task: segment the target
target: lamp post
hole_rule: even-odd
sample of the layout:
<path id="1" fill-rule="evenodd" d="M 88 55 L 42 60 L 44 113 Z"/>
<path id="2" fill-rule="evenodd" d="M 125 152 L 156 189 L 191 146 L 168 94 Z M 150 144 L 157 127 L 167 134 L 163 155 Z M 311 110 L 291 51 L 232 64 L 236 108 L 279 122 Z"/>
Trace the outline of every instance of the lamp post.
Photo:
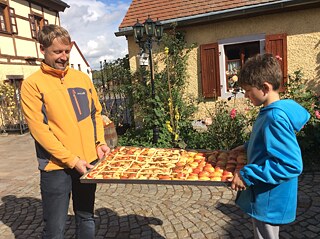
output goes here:
<path id="1" fill-rule="evenodd" d="M 105 94 L 106 90 L 104 76 L 104 68 L 105 64 L 104 67 L 101 60 L 100 63 L 100 70 L 102 83 L 103 93 L 103 109 L 106 111 L 104 112 L 106 115 L 107 103 L 106 96 Z"/>
<path id="2" fill-rule="evenodd" d="M 158 19 L 155 23 L 148 15 L 148 17 L 142 25 L 137 19 L 136 23 L 133 27 L 134 37 L 137 43 L 138 43 L 141 50 L 141 56 L 147 49 L 148 51 L 149 65 L 150 69 L 151 91 L 151 96 L 154 102 L 155 98 L 155 91 L 154 74 L 153 67 L 152 52 L 152 48 L 153 42 L 157 42 L 159 43 L 163 35 L 163 26 L 159 20 Z M 153 131 L 153 143 L 157 143 L 158 141 L 159 135 L 159 131 L 158 127 L 154 124 Z"/>

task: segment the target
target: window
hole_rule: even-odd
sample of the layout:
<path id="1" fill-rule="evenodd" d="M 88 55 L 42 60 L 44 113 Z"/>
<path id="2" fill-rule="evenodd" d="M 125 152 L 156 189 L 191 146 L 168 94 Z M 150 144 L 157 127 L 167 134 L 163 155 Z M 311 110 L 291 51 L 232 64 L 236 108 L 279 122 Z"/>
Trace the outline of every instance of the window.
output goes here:
<path id="1" fill-rule="evenodd" d="M 226 63 L 225 67 L 226 69 L 226 81 L 227 91 L 232 90 L 233 85 L 229 79 L 239 71 L 248 58 L 252 57 L 260 52 L 260 44 L 259 40 L 254 42 L 244 43 L 239 44 L 225 45 L 224 48 Z"/>
<path id="2" fill-rule="evenodd" d="M 6 31 L 7 28 L 6 25 L 4 11 L 4 9 L 1 5 L 0 10 L 0 30 L 2 31 Z"/>
<path id="3" fill-rule="evenodd" d="M 74 68 L 74 64 L 71 64 L 71 68 Z"/>
<path id="4" fill-rule="evenodd" d="M 13 33 L 17 34 L 18 32 L 16 19 L 15 14 L 15 10 L 13 8 L 9 8 L 9 12 L 11 25 L 11 29 L 12 33 Z"/>
<path id="5" fill-rule="evenodd" d="M 6 5 L 0 4 L 0 32 L 5 32 L 10 33 L 17 34 L 17 25 L 16 20 L 15 13 L 14 9 L 9 7 Z"/>
<path id="6" fill-rule="evenodd" d="M 39 15 L 33 15 L 29 14 L 29 19 L 30 23 L 31 33 L 32 38 L 37 39 L 38 39 L 38 34 L 41 29 L 43 26 L 48 24 L 48 21 L 41 16 Z"/>
<path id="7" fill-rule="evenodd" d="M 279 60 L 283 73 L 283 79 L 280 90 L 284 91 L 284 86 L 287 80 L 287 39 L 286 34 L 281 34 L 269 35 L 259 34 L 261 35 L 247 36 L 231 39 L 226 39 L 222 40 L 217 43 L 207 44 L 200 46 L 201 81 L 202 85 L 202 96 L 205 98 L 214 98 L 219 95 L 223 98 L 227 98 L 231 96 L 230 90 L 232 90 L 232 86 L 229 81 L 230 77 L 230 71 L 236 70 L 236 71 L 240 69 L 248 58 L 253 56 L 258 53 L 265 53 L 265 52 L 273 54 L 274 56 L 278 55 L 282 60 Z"/>
<path id="8" fill-rule="evenodd" d="M 81 71 L 81 66 L 82 65 L 78 64 L 78 70 Z"/>

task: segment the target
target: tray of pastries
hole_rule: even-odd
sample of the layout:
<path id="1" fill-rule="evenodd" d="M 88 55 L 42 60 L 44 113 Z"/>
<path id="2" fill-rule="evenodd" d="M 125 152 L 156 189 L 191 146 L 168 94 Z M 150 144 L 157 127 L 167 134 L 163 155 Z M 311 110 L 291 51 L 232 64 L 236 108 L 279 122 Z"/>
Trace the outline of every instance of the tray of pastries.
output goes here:
<path id="1" fill-rule="evenodd" d="M 201 185 L 226 185 L 233 176 L 234 171 L 242 168 L 246 163 L 246 154 L 243 152 L 237 152 L 220 150 L 210 151 L 174 149 L 129 147 L 122 146 L 114 149 L 108 156 L 101 160 L 91 169 L 85 174 L 80 179 L 82 183 L 143 183 L 168 184 Z"/>

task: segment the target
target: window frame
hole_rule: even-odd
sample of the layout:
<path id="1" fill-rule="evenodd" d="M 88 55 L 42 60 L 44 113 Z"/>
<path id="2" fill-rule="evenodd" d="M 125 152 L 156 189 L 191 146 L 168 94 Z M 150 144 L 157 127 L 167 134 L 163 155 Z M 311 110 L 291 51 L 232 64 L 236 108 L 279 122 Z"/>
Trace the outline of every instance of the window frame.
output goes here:
<path id="1" fill-rule="evenodd" d="M 260 34 L 220 40 L 218 42 L 200 45 L 200 55 L 201 75 L 202 91 L 199 90 L 203 97 L 208 99 L 213 98 L 213 95 L 209 92 L 213 85 L 217 90 L 216 95 L 222 97 L 220 98 L 226 99 L 232 96 L 232 93 L 228 91 L 227 74 L 226 75 L 227 65 L 225 49 L 225 46 L 229 45 L 246 44 L 252 42 L 258 42 L 259 46 L 259 54 L 270 53 L 274 55 L 274 56 L 278 56 L 279 63 L 280 63 L 283 74 L 283 78 L 281 83 L 280 92 L 285 90 L 285 85 L 288 80 L 287 37 L 287 33 L 277 33 L 273 34 Z M 218 50 L 215 50 L 216 59 L 215 60 L 212 54 L 207 55 L 203 54 L 203 49 L 207 49 L 205 48 L 211 49 L 210 48 L 214 49 L 218 48 Z M 211 64 L 205 61 L 205 56 L 214 59 L 214 64 Z M 240 93 L 237 97 L 244 97 Z M 245 59 L 245 56 L 241 55 L 241 58 Z M 216 84 L 221 83 L 220 87 Z M 217 71 L 217 66 L 218 64 L 219 70 Z"/>
<path id="2" fill-rule="evenodd" d="M 258 34 L 256 35 L 252 35 L 240 37 L 224 39 L 218 41 L 219 53 L 219 68 L 221 87 L 221 98 L 228 98 L 232 96 L 232 94 L 228 89 L 227 79 L 227 75 L 225 74 L 227 70 L 227 62 L 225 50 L 225 46 L 241 44 L 255 42 L 259 42 L 259 53 L 261 54 L 265 53 L 265 45 L 266 35 L 264 34 Z M 244 97 L 243 93 L 236 96 L 240 98 Z"/>
<path id="3" fill-rule="evenodd" d="M 34 13 L 30 14 L 29 15 L 29 21 L 31 34 L 31 38 L 38 40 L 38 36 L 39 32 L 44 25 L 48 25 L 48 20 L 45 19 L 43 15 L 38 14 Z"/>
<path id="4" fill-rule="evenodd" d="M 0 16 L 2 17 L 2 21 L 0 17 L 0 32 L 7 32 L 7 27 L 6 16 L 5 12 L 7 7 L 4 4 L 3 6 L 0 2 Z M 2 24 L 4 24 L 4 28 L 3 30 Z"/>
<path id="5" fill-rule="evenodd" d="M 15 10 L 14 8 L 9 7 L 9 14 L 11 29 L 12 34 L 18 34 L 18 28 L 16 19 Z"/>
<path id="6" fill-rule="evenodd" d="M 225 64 L 226 70 L 226 74 L 228 70 L 228 72 L 232 72 L 233 69 L 229 69 L 229 63 L 236 62 L 238 62 L 236 70 L 237 68 L 238 72 L 242 67 L 247 59 L 253 55 L 260 53 L 261 53 L 261 49 L 260 48 L 261 42 L 259 41 L 251 41 L 249 42 L 240 43 L 236 44 L 224 45 L 225 54 L 226 60 Z M 236 51 L 237 52 L 236 56 L 238 57 L 234 59 L 229 59 L 228 53 L 234 52 Z M 226 75 L 226 82 L 227 90 L 229 91 L 233 91 L 232 87 L 229 88 L 229 84 L 227 74 Z M 232 75 L 228 76 L 231 77 L 231 76 Z"/>
<path id="7" fill-rule="evenodd" d="M 15 12 L 14 8 L 9 7 L 9 5 L 8 4 L 4 2 L 0 2 L 0 8 L 2 13 L 4 26 L 4 30 L 0 24 L 0 32 L 2 33 L 13 34 L 17 34 L 18 32 L 17 23 L 16 19 Z"/>

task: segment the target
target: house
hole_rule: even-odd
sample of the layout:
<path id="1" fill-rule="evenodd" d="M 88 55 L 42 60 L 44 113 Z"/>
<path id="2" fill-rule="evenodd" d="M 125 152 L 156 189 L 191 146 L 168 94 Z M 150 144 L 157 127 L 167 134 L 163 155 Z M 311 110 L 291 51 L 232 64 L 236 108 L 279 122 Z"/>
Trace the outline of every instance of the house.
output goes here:
<path id="1" fill-rule="evenodd" d="M 62 1 L 58 0 L 48 0 L 44 1 L 40 0 L 0 0 L 0 81 L 13 79 L 20 80 L 24 79 L 32 73 L 39 69 L 39 66 L 42 60 L 42 55 L 39 49 L 39 44 L 37 40 L 38 33 L 42 26 L 48 24 L 53 24 L 60 25 L 60 21 L 59 12 L 63 12 L 69 5 Z"/>
<path id="2" fill-rule="evenodd" d="M 62 1 L 58 0 L 0 0 L 0 86 L 5 88 L 1 89 L 0 100 L 0 132 L 16 131 L 25 132 L 26 126 L 21 112 L 20 101 L 20 85 L 23 79 L 24 79 L 34 72 L 38 70 L 43 57 L 39 49 L 39 44 L 37 39 L 39 30 L 46 24 L 53 24 L 60 25 L 60 20 L 59 13 L 64 11 L 69 5 Z M 12 86 L 12 90 L 5 87 Z M 11 84 L 1 84 L 7 82 Z"/>
<path id="3" fill-rule="evenodd" d="M 74 40 L 72 43 L 72 47 L 70 52 L 70 56 L 69 63 L 70 67 L 76 69 L 85 73 L 89 76 L 92 81 L 92 71 L 87 61 L 83 55 L 80 49 Z"/>
<path id="4" fill-rule="evenodd" d="M 165 0 L 152 1 L 144 0 L 133 0 L 115 36 L 127 36 L 129 55 L 131 69 L 135 70 L 137 66 L 137 56 L 139 52 L 139 48 L 134 39 L 132 26 L 136 23 L 137 19 L 142 22 L 149 17 L 154 20 L 159 20 L 167 30 L 173 22 L 177 24 L 177 29 L 185 32 L 187 44 L 197 43 L 197 47 L 191 51 L 188 64 L 189 85 L 187 91 L 196 97 L 204 97 L 208 104 L 212 103 L 215 96 L 225 99 L 231 96 L 232 86 L 229 85 L 227 72 L 241 67 L 248 58 L 254 54 L 268 52 L 278 56 L 284 75 L 282 85 L 288 80 L 288 75 L 299 69 L 301 69 L 310 87 L 316 88 L 320 93 L 320 17 L 320 0 L 221 0 L 217 1 L 211 0 L 191 0 L 185 1 L 179 0 L 175 1 Z"/>

